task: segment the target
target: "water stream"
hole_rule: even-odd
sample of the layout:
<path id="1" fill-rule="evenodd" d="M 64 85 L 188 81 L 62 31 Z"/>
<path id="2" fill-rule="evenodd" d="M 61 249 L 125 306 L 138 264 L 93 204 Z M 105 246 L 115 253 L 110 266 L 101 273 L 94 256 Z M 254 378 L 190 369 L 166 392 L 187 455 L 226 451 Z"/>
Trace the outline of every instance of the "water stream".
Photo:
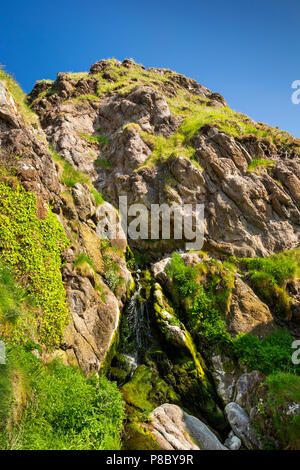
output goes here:
<path id="1" fill-rule="evenodd" d="M 136 289 L 129 302 L 127 313 L 127 319 L 130 332 L 130 336 L 134 341 L 134 351 L 123 355 L 128 359 L 132 374 L 136 368 L 140 365 L 143 359 L 145 351 L 148 349 L 151 339 L 151 332 L 149 314 L 149 308 L 147 300 L 143 296 L 143 285 L 141 281 L 141 271 L 137 270 L 135 279 L 136 285 Z"/>

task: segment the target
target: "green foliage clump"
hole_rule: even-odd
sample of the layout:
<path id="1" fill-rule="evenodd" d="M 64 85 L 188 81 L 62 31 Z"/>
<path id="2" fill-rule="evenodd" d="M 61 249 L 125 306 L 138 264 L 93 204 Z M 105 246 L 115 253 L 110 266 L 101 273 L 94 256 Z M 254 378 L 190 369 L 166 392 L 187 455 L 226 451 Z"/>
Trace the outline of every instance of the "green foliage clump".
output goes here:
<path id="1" fill-rule="evenodd" d="M 103 256 L 104 266 L 104 273 L 105 279 L 110 289 L 115 293 L 120 285 L 121 284 L 125 282 L 123 278 L 120 277 L 120 268 L 118 264 L 118 263 L 113 260 L 112 259 L 110 255 L 106 254 Z"/>
<path id="2" fill-rule="evenodd" d="M 74 266 L 76 267 L 86 263 L 87 264 L 95 271 L 96 271 L 93 260 L 87 255 L 84 253 L 79 253 L 76 257 L 74 261 Z"/>
<path id="3" fill-rule="evenodd" d="M 1 181 L 0 186 L 0 261 L 13 269 L 16 278 L 22 280 L 28 292 L 34 296 L 36 305 L 41 311 L 38 317 L 38 332 L 41 342 L 50 347 L 59 345 L 63 335 L 64 328 L 68 322 L 69 318 L 65 291 L 61 275 L 61 253 L 69 244 L 62 226 L 50 209 L 44 219 L 38 219 L 37 214 L 36 196 L 26 191 L 22 186 L 18 185 L 13 189 Z M 19 308 L 23 294 L 21 290 L 19 298 L 10 281 L 10 294 L 12 303 L 12 311 Z M 3 271 L 3 275 L 9 278 L 8 272 Z M 18 329 L 18 323 L 14 328 Z"/>
<path id="4" fill-rule="evenodd" d="M 258 171 L 262 168 L 267 168 L 271 166 L 273 166 L 277 163 L 274 161 L 270 160 L 252 159 L 248 166 L 247 171 L 250 172 L 260 172 Z"/>
<path id="5" fill-rule="evenodd" d="M 23 380 L 27 381 L 29 388 L 27 395 L 27 403 L 19 422 L 14 422 L 13 427 L 0 441 L 8 450 L 13 444 L 17 436 L 17 446 L 22 450 L 116 450 L 120 448 L 120 436 L 124 414 L 124 406 L 121 395 L 115 384 L 110 382 L 103 376 L 99 378 L 93 377 L 89 380 L 77 369 L 69 366 L 65 366 L 58 360 L 46 365 L 42 365 L 41 361 L 18 347 L 10 351 L 9 363 L 21 370 Z"/>
<path id="6" fill-rule="evenodd" d="M 294 339 L 290 333 L 287 330 L 283 329 L 274 332 L 262 339 L 260 339 L 256 336 L 251 334 L 241 334 L 236 337 L 234 341 L 234 351 L 244 364 L 251 370 L 259 370 L 267 375 L 281 371 L 282 372 L 286 372 L 300 374 L 300 366 L 292 364 L 292 344 Z"/>
<path id="7" fill-rule="evenodd" d="M 290 299 L 285 287 L 288 280 L 290 280 L 300 276 L 300 250 L 299 248 L 291 250 L 265 258 L 242 258 L 236 261 L 248 269 L 248 277 L 253 288 L 257 294 L 263 301 L 267 303 L 274 312 L 282 316 L 289 317 L 290 313 Z"/>
<path id="8" fill-rule="evenodd" d="M 276 331 L 262 339 L 250 333 L 239 335 L 233 339 L 226 330 L 224 318 L 233 282 L 232 276 L 227 269 L 222 271 L 218 262 L 212 262 L 216 269 L 212 276 L 212 264 L 206 271 L 205 280 L 202 284 L 198 274 L 205 269 L 202 265 L 186 266 L 184 262 L 178 253 L 173 253 L 170 265 L 166 272 L 172 279 L 174 288 L 173 297 L 185 307 L 187 322 L 193 336 L 198 338 L 203 346 L 213 346 L 217 344 L 223 348 L 227 354 L 241 359 L 244 364 L 248 366 L 250 370 L 258 369 L 267 375 L 279 371 L 289 372 L 299 374 L 300 370 L 299 366 L 295 366 L 291 361 L 293 336 L 285 329 Z M 285 281 L 297 274 L 299 251 L 294 250 L 267 258 L 243 259 L 243 263 L 248 263 L 248 267 L 265 270 L 265 275 L 270 276 L 274 283 L 284 285 Z M 232 264 L 230 265 L 233 272 Z"/>
<path id="9" fill-rule="evenodd" d="M 12 272 L 7 266 L 1 264 L 0 267 L 0 324 L 6 323 L 15 324 L 17 320 L 20 315 L 23 304 L 33 300 L 29 298 L 28 294 L 24 288 L 17 284 Z"/>
<path id="10" fill-rule="evenodd" d="M 283 287 L 286 281 L 294 278 L 300 275 L 300 248 L 291 250 L 273 255 L 266 258 L 242 258 L 241 261 L 247 268 L 251 277 L 255 276 L 256 272 L 262 272 L 266 274 L 273 283 Z"/>
<path id="11" fill-rule="evenodd" d="M 218 266 L 210 268 L 210 279 L 205 289 L 199 281 L 199 277 L 204 271 L 206 275 L 208 269 L 203 263 L 195 266 L 186 266 L 183 260 L 178 253 L 173 253 L 170 265 L 166 270 L 168 276 L 172 279 L 174 288 L 173 291 L 174 297 L 184 303 L 187 316 L 188 324 L 192 331 L 197 332 L 197 335 L 208 344 L 221 343 L 227 344 L 231 342 L 231 336 L 227 333 L 225 322 L 222 316 L 227 306 L 231 292 L 233 279 L 229 272 L 220 272 Z M 217 289 L 222 283 L 226 285 L 221 289 Z"/>
<path id="12" fill-rule="evenodd" d="M 110 140 L 108 137 L 102 136 L 96 136 L 88 135 L 82 132 L 78 133 L 89 142 L 97 142 L 97 143 L 106 145 L 107 144 L 111 141 Z"/>

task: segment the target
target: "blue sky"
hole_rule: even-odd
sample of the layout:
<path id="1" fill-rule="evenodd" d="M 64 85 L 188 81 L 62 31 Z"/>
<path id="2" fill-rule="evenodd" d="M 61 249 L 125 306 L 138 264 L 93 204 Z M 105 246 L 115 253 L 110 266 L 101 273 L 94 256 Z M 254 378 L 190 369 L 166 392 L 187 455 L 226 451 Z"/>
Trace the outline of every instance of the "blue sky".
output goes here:
<path id="1" fill-rule="evenodd" d="M 193 78 L 209 88 L 222 94 L 233 109 L 243 112 L 255 119 L 282 128 L 300 137 L 300 106 L 291 103 L 291 85 L 294 80 L 300 80 L 299 54 L 300 46 L 299 34 L 300 0 L 239 0 L 229 1 L 154 0 L 150 2 L 110 0 L 54 0 L 46 2 L 42 0 L 6 1 L 1 3 L 0 63 L 5 64 L 7 70 L 13 73 L 26 92 L 31 90 L 36 80 L 44 78 L 55 79 L 58 71 L 87 71 L 91 64 L 102 58 L 131 58 L 147 67 L 152 66 L 170 68 Z"/>

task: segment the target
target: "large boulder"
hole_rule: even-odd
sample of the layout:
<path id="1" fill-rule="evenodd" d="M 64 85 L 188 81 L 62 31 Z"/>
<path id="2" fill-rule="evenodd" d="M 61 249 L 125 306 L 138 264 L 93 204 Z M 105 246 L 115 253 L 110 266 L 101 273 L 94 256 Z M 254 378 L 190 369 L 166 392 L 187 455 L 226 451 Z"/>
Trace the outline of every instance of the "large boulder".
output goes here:
<path id="1" fill-rule="evenodd" d="M 222 444 L 214 433 L 199 419 L 184 412 L 179 406 L 170 404 L 163 404 L 154 410 L 150 415 L 151 421 L 149 429 L 155 438 L 159 446 L 165 450 L 227 450 L 227 448 Z"/>

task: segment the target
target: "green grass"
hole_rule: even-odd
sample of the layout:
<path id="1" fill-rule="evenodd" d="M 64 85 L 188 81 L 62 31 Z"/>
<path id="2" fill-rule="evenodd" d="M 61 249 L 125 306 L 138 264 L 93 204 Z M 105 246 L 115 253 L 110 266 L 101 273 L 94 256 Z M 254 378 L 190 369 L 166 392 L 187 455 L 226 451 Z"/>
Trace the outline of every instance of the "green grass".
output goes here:
<path id="1" fill-rule="evenodd" d="M 234 341 L 234 351 L 242 362 L 251 370 L 259 370 L 266 375 L 273 374 L 279 372 L 288 372 L 294 374 L 300 375 L 300 366 L 292 364 L 292 344 L 294 339 L 290 333 L 287 330 L 283 329 L 274 332 L 262 339 L 261 340 L 254 335 L 250 334 L 242 334 L 237 336 Z"/>
<path id="2" fill-rule="evenodd" d="M 300 277 L 300 249 L 297 248 L 287 251 L 264 258 L 236 258 L 232 257 L 228 259 L 244 270 L 247 269 L 246 277 L 257 295 L 267 304 L 273 312 L 283 317 L 289 318 L 290 314 L 290 298 L 286 288 L 287 281 Z"/>
<path id="3" fill-rule="evenodd" d="M 266 405 L 272 420 L 274 428 L 282 448 L 286 448 L 294 450 L 300 450 L 300 414 L 288 415 L 287 403 L 300 404 L 300 377 L 287 373 L 278 372 L 280 373 L 270 375 L 266 381 L 268 388 L 267 401 Z"/>
<path id="4" fill-rule="evenodd" d="M 0 444 L 3 449 L 17 448 L 21 450 L 119 450 L 121 445 L 120 437 L 124 415 L 124 406 L 121 395 L 115 384 L 110 382 L 104 377 L 87 379 L 79 369 L 64 365 L 58 361 L 44 365 L 30 353 L 26 352 L 19 347 L 9 348 L 9 359 L 8 368 L 18 370 L 22 383 L 27 382 L 26 405 L 21 417 L 18 421 L 14 420 L 12 429 L 7 433 L 3 427 L 3 422 L 7 417 L 7 413 L 2 419 L 2 429 Z M 10 392 L 8 383 L 11 379 L 6 371 L 0 364 L 0 382 L 5 377 L 6 393 L 0 392 L 0 401 L 7 403 Z"/>
<path id="5" fill-rule="evenodd" d="M 96 136 L 88 135 L 82 132 L 79 132 L 79 135 L 89 142 L 96 142 L 100 144 L 105 144 L 105 145 L 109 143 L 110 141 L 111 140 L 107 137 L 103 136 Z"/>
<path id="6" fill-rule="evenodd" d="M 6 182 L 0 182 L 0 261 L 9 267 L 13 271 L 15 278 L 21 280 L 29 294 L 34 296 L 38 313 L 38 324 L 37 328 L 40 341 L 49 347 L 59 345 L 63 335 L 64 329 L 69 320 L 69 314 L 67 306 L 66 295 L 61 275 L 61 269 L 62 265 L 61 256 L 62 251 L 69 245 L 69 241 L 66 237 L 63 227 L 50 209 L 44 219 L 38 219 L 37 214 L 36 196 L 28 192 L 21 186 L 17 185 L 12 188 Z M 4 320 L 6 311 L 6 318 L 11 310 L 12 318 L 16 319 L 12 334 L 22 342 L 27 328 L 30 332 L 30 323 L 25 327 L 26 319 L 21 316 L 19 322 L 17 316 L 24 295 L 22 290 L 17 291 L 9 272 L 4 270 L 2 274 L 2 280 L 8 280 L 10 288 L 8 292 L 2 293 L 4 318 L 2 314 L 2 331 L 6 331 Z M 31 327 L 34 336 L 34 322 Z M 28 324 L 32 320 L 28 318 Z"/>
<path id="7" fill-rule="evenodd" d="M 72 79 L 72 80 L 77 81 L 81 79 L 88 78 L 89 76 L 88 72 L 76 72 L 78 73 L 67 72 L 66 75 Z"/>
<path id="8" fill-rule="evenodd" d="M 202 104 L 197 104 L 192 100 L 188 101 L 183 113 L 183 121 L 176 133 L 167 139 L 162 136 L 152 135 L 145 132 L 140 132 L 142 138 L 152 151 L 151 154 L 142 166 L 152 166 L 167 160 L 173 156 L 182 156 L 195 161 L 194 158 L 194 149 L 191 143 L 193 137 L 197 135 L 206 124 L 218 127 L 220 131 L 237 138 L 247 135 L 254 135 L 259 138 L 267 139 L 271 142 L 276 143 L 282 143 L 291 137 L 286 133 L 282 133 L 267 126 L 261 127 L 257 124 L 253 122 L 246 116 L 236 112 L 227 107 L 213 107 Z M 277 163 L 269 160 L 252 160 L 247 171 L 254 171 L 261 167 L 267 167 Z M 176 108 L 179 115 L 180 113 L 180 108 Z"/>
<path id="9" fill-rule="evenodd" d="M 259 172 L 260 169 L 267 168 L 276 165 L 276 162 L 271 160 L 264 160 L 256 159 L 252 159 L 248 167 L 247 171 L 250 172 Z"/>
<path id="10" fill-rule="evenodd" d="M 84 253 L 81 253 L 77 255 L 74 261 L 74 265 L 75 267 L 79 267 L 83 265 L 84 264 L 88 264 L 95 272 L 96 270 L 93 261 L 89 256 Z"/>
<path id="11" fill-rule="evenodd" d="M 4 82 L 8 90 L 12 95 L 15 101 L 17 107 L 19 111 L 27 123 L 37 125 L 38 123 L 38 118 L 36 114 L 32 111 L 26 103 L 26 96 L 19 85 L 13 77 L 3 70 L 0 63 L 0 81 Z"/>

